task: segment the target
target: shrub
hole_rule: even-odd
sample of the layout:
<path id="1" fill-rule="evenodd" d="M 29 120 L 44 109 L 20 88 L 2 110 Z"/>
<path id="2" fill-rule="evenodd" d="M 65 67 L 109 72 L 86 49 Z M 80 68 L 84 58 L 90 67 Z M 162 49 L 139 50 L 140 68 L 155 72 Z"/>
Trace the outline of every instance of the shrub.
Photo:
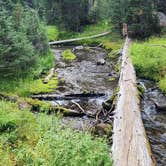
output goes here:
<path id="1" fill-rule="evenodd" d="M 47 26 L 47 36 L 49 41 L 53 41 L 57 39 L 58 37 L 59 32 L 58 31 L 57 27 L 52 25 L 48 25 L 50 26 Z"/>

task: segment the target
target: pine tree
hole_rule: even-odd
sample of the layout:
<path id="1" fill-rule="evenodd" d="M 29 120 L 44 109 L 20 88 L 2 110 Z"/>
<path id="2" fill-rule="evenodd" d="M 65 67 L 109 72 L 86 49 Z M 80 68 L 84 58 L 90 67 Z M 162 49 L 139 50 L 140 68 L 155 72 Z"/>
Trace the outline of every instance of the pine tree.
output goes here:
<path id="1" fill-rule="evenodd" d="M 112 13 L 111 15 L 112 21 L 115 26 L 115 28 L 118 28 L 120 32 L 123 26 L 123 23 L 126 23 L 128 26 L 128 33 L 130 37 L 144 38 L 149 36 L 153 34 L 154 33 L 158 33 L 160 30 L 158 23 L 158 19 L 156 15 L 154 13 L 154 1 L 152 0 L 117 0 L 112 0 L 111 3 L 111 7 Z"/>

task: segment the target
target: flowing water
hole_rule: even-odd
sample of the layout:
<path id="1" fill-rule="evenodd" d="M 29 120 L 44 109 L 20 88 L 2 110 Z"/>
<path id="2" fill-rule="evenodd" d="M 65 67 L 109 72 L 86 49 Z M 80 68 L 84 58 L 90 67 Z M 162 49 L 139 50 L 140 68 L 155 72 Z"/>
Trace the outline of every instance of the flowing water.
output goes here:
<path id="1" fill-rule="evenodd" d="M 150 81 L 144 80 L 140 80 L 141 84 L 143 84 L 145 87 L 146 88 L 145 92 L 143 96 L 142 105 L 142 117 L 145 127 L 145 128 L 151 144 L 152 150 L 153 153 L 157 163 L 157 166 L 165 166 L 166 164 L 166 112 L 162 111 L 158 111 L 154 103 L 158 103 L 160 105 L 166 104 L 166 96 L 157 88 L 156 87 L 155 83 Z"/>
<path id="2" fill-rule="evenodd" d="M 110 98 L 113 94 L 118 82 L 118 73 L 114 70 L 114 66 L 117 62 L 118 58 L 114 60 L 109 60 L 107 57 L 107 52 L 103 49 L 99 47 L 86 47 L 79 46 L 75 47 L 70 47 L 70 49 L 74 52 L 76 56 L 76 60 L 69 62 L 65 62 L 62 57 L 62 52 L 69 47 L 62 47 L 53 49 L 55 55 L 56 61 L 56 72 L 60 81 L 59 87 L 56 91 L 56 95 L 62 96 L 59 99 L 51 101 L 54 105 L 58 106 L 62 106 L 69 109 L 80 111 L 80 109 L 91 115 L 94 115 L 94 117 L 82 116 L 84 117 L 65 117 L 62 119 L 63 123 L 68 125 L 70 123 L 77 129 L 86 129 L 93 125 L 96 121 L 95 117 L 96 113 L 103 109 L 103 103 Z"/>

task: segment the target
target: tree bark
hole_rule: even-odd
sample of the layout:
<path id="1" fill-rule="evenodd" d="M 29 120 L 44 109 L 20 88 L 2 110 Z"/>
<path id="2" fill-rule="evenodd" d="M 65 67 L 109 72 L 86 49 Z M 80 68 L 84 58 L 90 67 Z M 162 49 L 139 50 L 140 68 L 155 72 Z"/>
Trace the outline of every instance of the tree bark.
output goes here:
<path id="1" fill-rule="evenodd" d="M 140 102 L 138 97 L 138 93 L 136 83 L 136 76 L 134 68 L 129 57 L 129 50 L 131 43 L 131 39 L 127 38 L 123 49 L 122 58 L 122 62 L 120 78 L 119 83 L 119 91 L 117 105 L 115 112 L 114 118 L 113 133 L 113 142 L 112 151 L 114 163 L 115 166 L 155 166 L 155 161 L 152 154 L 150 145 L 146 135 L 145 131 L 141 117 L 140 108 Z"/>

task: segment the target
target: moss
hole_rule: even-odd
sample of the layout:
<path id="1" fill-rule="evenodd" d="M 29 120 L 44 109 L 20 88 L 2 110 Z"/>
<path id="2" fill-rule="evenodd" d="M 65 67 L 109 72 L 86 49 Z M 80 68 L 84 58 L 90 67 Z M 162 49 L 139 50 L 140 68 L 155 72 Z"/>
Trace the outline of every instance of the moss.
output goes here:
<path id="1" fill-rule="evenodd" d="M 32 106 L 32 111 L 47 112 L 51 110 L 52 109 L 52 105 L 50 103 L 42 101 L 36 99 L 26 98 L 25 101 Z"/>
<path id="2" fill-rule="evenodd" d="M 160 89 L 164 92 L 166 92 L 166 74 L 165 77 L 164 77 L 159 81 L 159 85 Z"/>
<path id="3" fill-rule="evenodd" d="M 74 53 L 72 53 L 72 51 L 70 49 L 66 49 L 62 54 L 64 60 L 67 61 L 71 61 L 76 59 L 76 57 Z"/>
<path id="4" fill-rule="evenodd" d="M 115 81 L 117 79 L 115 77 L 111 77 L 108 79 L 111 83 L 111 81 Z"/>
<path id="5" fill-rule="evenodd" d="M 138 89 L 140 95 L 141 95 L 145 92 L 145 88 L 143 86 L 139 85 L 137 85 L 137 89 Z"/>
<path id="6" fill-rule="evenodd" d="M 60 114 L 58 113 L 65 115 L 74 115 L 76 112 L 73 111 L 63 107 L 59 106 L 53 106 L 51 103 L 43 101 L 37 100 L 39 99 L 26 98 L 25 100 L 28 104 L 32 106 L 32 111 L 42 112 L 49 113 L 47 114 L 55 113 Z"/>
<path id="7" fill-rule="evenodd" d="M 115 50 L 119 50 L 122 46 L 121 44 L 116 42 L 104 41 L 102 44 L 103 48 L 104 48 L 109 51 Z"/>
<path id="8" fill-rule="evenodd" d="M 40 79 L 33 81 L 34 82 L 30 85 L 29 90 L 29 92 L 32 94 L 36 94 L 49 93 L 53 91 L 57 88 L 58 82 L 58 81 L 57 77 L 53 77 L 47 84 L 44 84 L 42 79 Z"/>

